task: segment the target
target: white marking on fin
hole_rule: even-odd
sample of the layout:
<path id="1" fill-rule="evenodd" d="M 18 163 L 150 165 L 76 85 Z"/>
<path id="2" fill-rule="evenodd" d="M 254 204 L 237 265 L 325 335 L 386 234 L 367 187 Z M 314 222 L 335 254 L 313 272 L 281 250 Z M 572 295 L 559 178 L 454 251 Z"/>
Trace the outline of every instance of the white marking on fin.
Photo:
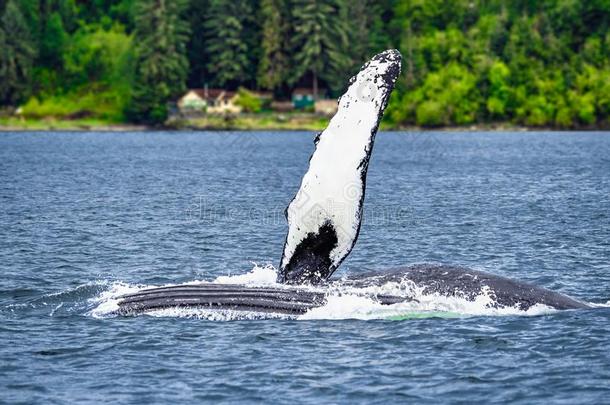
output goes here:
<path id="1" fill-rule="evenodd" d="M 286 210 L 286 214 L 289 226 L 280 267 L 280 282 L 317 282 L 328 278 L 350 252 L 357 238 L 361 222 L 365 188 L 366 174 L 375 136 L 390 95 L 400 71 L 401 54 L 395 50 L 388 50 L 377 55 L 363 66 L 359 73 L 350 80 L 349 88 L 339 100 L 338 110 L 326 129 L 315 138 L 315 150 L 310 160 L 309 168 L 302 180 L 300 188 Z M 334 230 L 337 238 L 329 237 Z"/>

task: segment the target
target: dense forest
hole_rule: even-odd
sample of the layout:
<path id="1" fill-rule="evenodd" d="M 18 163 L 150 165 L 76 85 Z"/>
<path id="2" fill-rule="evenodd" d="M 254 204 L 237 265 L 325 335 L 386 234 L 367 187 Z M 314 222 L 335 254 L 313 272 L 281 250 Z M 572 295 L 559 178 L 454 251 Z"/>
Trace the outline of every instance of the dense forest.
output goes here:
<path id="1" fill-rule="evenodd" d="M 30 117 L 63 117 L 93 116 L 113 122 L 162 123 L 167 117 L 169 103 L 189 88 L 214 87 L 271 90 L 278 99 L 289 97 L 292 88 L 308 86 L 332 97 L 339 95 L 348 78 L 368 57 L 385 48 L 398 48 L 404 56 L 403 73 L 386 115 L 388 121 L 398 125 L 434 126 L 497 122 L 511 122 L 520 125 L 566 127 L 608 127 L 610 119 L 610 0 L 250 0 L 0 0 L 0 104 L 4 111 L 16 110 Z"/>

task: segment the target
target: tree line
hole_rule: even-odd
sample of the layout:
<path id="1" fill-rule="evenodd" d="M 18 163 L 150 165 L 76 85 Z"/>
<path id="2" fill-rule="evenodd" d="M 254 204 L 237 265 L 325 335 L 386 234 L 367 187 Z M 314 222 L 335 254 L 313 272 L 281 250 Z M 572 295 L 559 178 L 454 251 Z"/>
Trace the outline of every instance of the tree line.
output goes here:
<path id="1" fill-rule="evenodd" d="M 404 56 L 403 72 L 385 117 L 393 124 L 432 126 L 498 122 L 557 127 L 609 126 L 610 120 L 610 1 L 606 0 L 511 0 L 225 0 L 0 0 L 0 106 L 17 108 L 30 117 L 65 117 L 94 116 L 105 120 L 162 123 L 168 115 L 168 102 L 182 95 L 186 88 L 221 87 L 232 90 L 242 87 L 272 91 L 277 99 L 287 98 L 294 87 L 310 87 L 333 98 L 341 93 L 347 80 L 369 56 L 388 48 L 398 48 Z"/>

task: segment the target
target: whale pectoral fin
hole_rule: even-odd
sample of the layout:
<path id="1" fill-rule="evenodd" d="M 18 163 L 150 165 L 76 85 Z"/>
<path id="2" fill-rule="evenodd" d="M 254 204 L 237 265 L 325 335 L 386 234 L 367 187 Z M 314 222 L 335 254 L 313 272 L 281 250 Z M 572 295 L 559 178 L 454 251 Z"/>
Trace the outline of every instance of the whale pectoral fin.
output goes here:
<path id="1" fill-rule="evenodd" d="M 318 283 L 328 278 L 348 255 L 356 242 L 360 228 L 365 191 L 366 175 L 376 133 L 391 93 L 400 72 L 401 55 L 397 50 L 388 50 L 375 56 L 361 68 L 360 72 L 350 80 L 348 89 L 339 100 L 338 110 L 326 129 L 315 138 L 315 150 L 310 159 L 309 169 L 304 176 L 299 190 L 287 208 L 286 213 L 289 227 L 280 264 L 279 281 L 286 283 Z"/>

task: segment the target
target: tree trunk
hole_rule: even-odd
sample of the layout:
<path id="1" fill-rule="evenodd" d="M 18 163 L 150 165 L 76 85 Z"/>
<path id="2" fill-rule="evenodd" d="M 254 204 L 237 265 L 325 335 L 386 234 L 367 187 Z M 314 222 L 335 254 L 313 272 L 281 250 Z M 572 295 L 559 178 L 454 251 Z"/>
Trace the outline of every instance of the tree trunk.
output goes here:
<path id="1" fill-rule="evenodd" d="M 314 70 L 313 75 L 313 94 L 314 100 L 315 102 L 318 98 L 318 80 L 316 72 Z"/>

